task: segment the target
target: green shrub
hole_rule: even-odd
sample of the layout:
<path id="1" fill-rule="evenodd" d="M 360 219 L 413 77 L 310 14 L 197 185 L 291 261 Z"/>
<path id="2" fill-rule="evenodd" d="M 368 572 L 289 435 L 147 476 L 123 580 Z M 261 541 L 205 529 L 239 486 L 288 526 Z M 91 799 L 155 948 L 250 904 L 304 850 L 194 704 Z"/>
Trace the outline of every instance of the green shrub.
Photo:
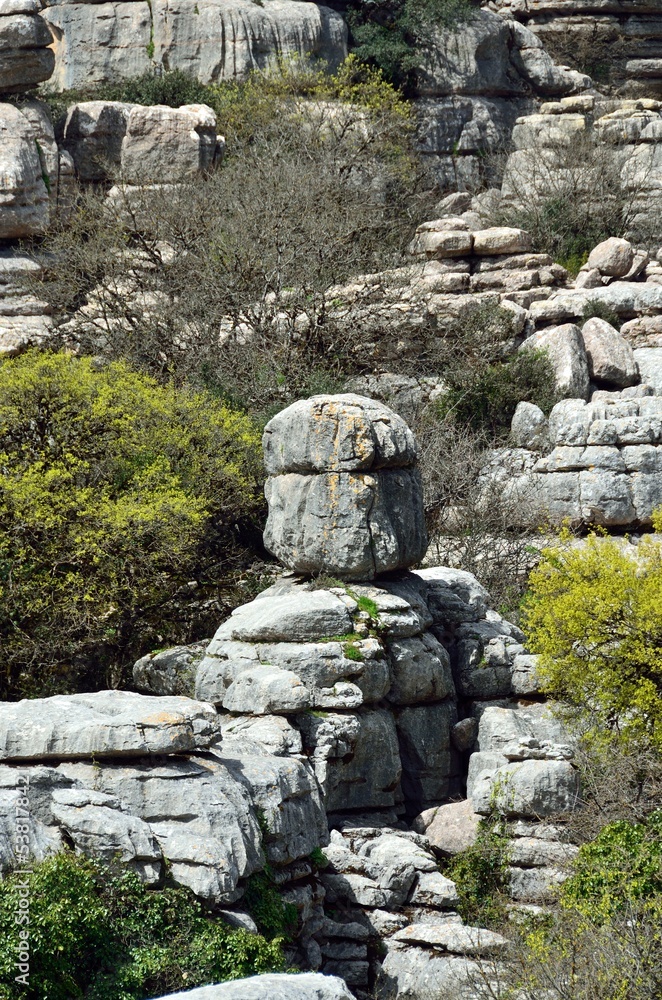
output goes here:
<path id="1" fill-rule="evenodd" d="M 89 1000 L 138 1000 L 196 986 L 284 968 L 280 941 L 267 942 L 263 937 L 230 928 L 204 909 L 189 890 L 179 888 L 147 889 L 133 872 L 120 871 L 67 852 L 35 865 L 29 876 L 9 875 L 0 884 L 0 992 L 5 1000 L 68 1000 L 83 996 Z M 28 882 L 30 964 L 29 986 L 16 982 L 15 956 L 22 927 L 14 922 L 24 881 Z"/>
<path id="2" fill-rule="evenodd" d="M 416 74 L 425 60 L 425 50 L 433 44 L 436 32 L 440 30 L 455 30 L 470 18 L 473 9 L 470 0 L 373 0 L 367 3 L 356 0 L 351 0 L 347 12 L 355 54 L 359 59 L 377 65 L 390 81 L 411 91 L 415 90 Z"/>
<path id="3" fill-rule="evenodd" d="M 596 299 L 589 299 L 583 307 L 582 318 L 584 322 L 591 318 L 599 318 L 604 320 L 614 327 L 618 331 L 621 325 L 618 315 L 605 303 Z"/>
<path id="4" fill-rule="evenodd" d="M 243 902 L 254 919 L 259 931 L 269 941 L 284 939 L 289 940 L 296 929 L 297 919 L 297 910 L 292 904 L 284 902 L 278 890 L 270 867 L 267 863 L 263 870 L 250 876 L 248 880 Z"/>
<path id="5" fill-rule="evenodd" d="M 662 809 L 649 814 L 644 823 L 620 821 L 606 825 L 594 840 L 582 846 L 574 863 L 573 875 L 561 888 L 561 901 L 565 907 L 573 907 L 592 921 L 600 923 L 612 918 L 616 912 L 642 900 L 662 897 Z"/>
<path id="6" fill-rule="evenodd" d="M 0 364 L 0 617 L 4 666 L 0 689 L 2 698 L 67 691 L 84 679 L 89 686 L 108 684 L 101 665 L 114 670 L 138 653 L 183 637 L 177 597 L 192 579 L 204 579 L 214 566 L 227 570 L 232 563 L 224 556 L 243 522 L 248 527 L 261 512 L 259 436 L 249 420 L 206 395 L 160 385 L 119 362 L 98 369 L 90 358 L 34 351 Z"/>
<path id="7" fill-rule="evenodd" d="M 508 868 L 509 852 L 509 842 L 498 824 L 482 823 L 476 841 L 473 845 L 454 856 L 445 868 L 444 874 L 455 882 L 459 897 L 457 909 L 465 922 L 481 926 L 498 926 L 503 922 L 505 914 L 505 903 L 509 882 Z"/>
<path id="8" fill-rule="evenodd" d="M 523 620 L 530 650 L 541 655 L 540 674 L 547 691 L 563 702 L 595 739 L 611 735 L 662 747 L 662 548 L 655 539 L 647 538 L 629 552 L 616 540 L 591 536 L 578 548 L 566 537 L 560 546 L 543 550 L 541 561 L 530 575 L 530 590 L 523 604 Z M 662 526 L 660 512 L 654 519 L 658 532 Z"/>

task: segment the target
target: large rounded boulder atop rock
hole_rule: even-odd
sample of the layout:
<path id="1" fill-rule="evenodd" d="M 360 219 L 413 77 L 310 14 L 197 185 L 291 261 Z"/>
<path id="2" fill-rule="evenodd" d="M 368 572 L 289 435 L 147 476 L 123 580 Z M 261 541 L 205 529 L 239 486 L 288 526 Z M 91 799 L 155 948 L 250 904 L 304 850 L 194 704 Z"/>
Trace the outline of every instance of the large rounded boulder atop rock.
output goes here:
<path id="1" fill-rule="evenodd" d="M 420 475 L 416 465 L 416 442 L 404 420 L 381 403 L 353 394 L 316 396 L 293 404 L 268 422 L 263 439 L 266 469 L 269 475 L 265 488 L 270 511 L 264 535 L 265 546 L 288 568 L 307 575 L 323 572 L 347 579 L 369 579 L 380 573 L 406 568 L 420 561 L 427 546 Z"/>

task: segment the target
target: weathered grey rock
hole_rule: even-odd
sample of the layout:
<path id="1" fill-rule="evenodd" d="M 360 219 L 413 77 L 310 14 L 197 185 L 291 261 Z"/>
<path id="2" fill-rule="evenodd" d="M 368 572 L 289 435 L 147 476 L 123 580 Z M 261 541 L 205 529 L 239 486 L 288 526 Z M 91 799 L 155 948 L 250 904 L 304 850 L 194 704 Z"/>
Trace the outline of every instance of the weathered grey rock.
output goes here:
<path id="1" fill-rule="evenodd" d="M 538 658 L 535 654 L 519 653 L 514 657 L 511 674 L 511 686 L 513 694 L 520 697 L 525 697 L 539 694 L 541 690 L 541 684 L 538 674 Z"/>
<path id="2" fill-rule="evenodd" d="M 455 883 L 437 871 L 435 872 L 419 872 L 416 877 L 416 881 L 409 901 L 414 906 L 420 905 L 440 909 L 450 909 L 457 905 L 459 898 Z"/>
<path id="3" fill-rule="evenodd" d="M 413 1000 L 438 1000 L 442 997 L 457 1000 L 473 1000 L 476 995 L 477 984 L 484 982 L 484 965 L 474 960 L 426 948 L 402 947 L 390 949 L 377 975 L 378 995 L 386 1000 L 396 1000 L 400 997 L 407 997 Z"/>
<path id="4" fill-rule="evenodd" d="M 100 181 L 120 172 L 122 144 L 127 128 L 129 117 L 134 105 L 115 101 L 91 101 L 74 104 L 68 110 L 63 133 L 63 146 L 72 156 L 77 177 L 83 182 Z"/>
<path id="5" fill-rule="evenodd" d="M 480 928 L 466 926 L 448 921 L 435 924 L 414 924 L 397 932 L 394 936 L 395 940 L 408 944 L 416 944 L 436 948 L 440 950 L 463 955 L 486 955 L 505 951 L 509 945 L 508 940 L 500 934 Z"/>
<path id="6" fill-rule="evenodd" d="M 499 754 L 478 752 L 470 758 L 467 792 L 477 813 L 488 815 L 495 809 L 507 816 L 526 816 L 542 818 L 572 810 L 577 804 L 579 785 L 577 773 L 568 761 L 558 760 L 526 760 L 516 763 L 510 763 Z M 480 769 L 486 762 L 491 770 L 481 773 Z M 496 770 L 492 771 L 493 764 L 497 764 Z M 499 767 L 499 756 L 502 762 Z"/>
<path id="7" fill-rule="evenodd" d="M 363 710 L 346 714 L 328 713 L 304 713 L 298 716 L 296 721 L 302 733 L 304 748 L 310 757 L 318 780 L 323 791 L 328 812 L 350 809 L 376 809 L 392 807 L 397 800 L 398 788 L 402 769 L 394 717 L 388 710 Z"/>
<path id="8" fill-rule="evenodd" d="M 577 855 L 579 849 L 575 845 L 541 838 L 533 836 L 519 837 L 513 837 L 509 847 L 509 859 L 513 865 L 526 868 L 552 866 L 556 865 L 569 868 L 570 864 Z"/>
<path id="9" fill-rule="evenodd" d="M 345 58 L 347 50 L 347 28 L 341 16 L 327 7 L 290 0 L 270 0 L 263 7 L 246 0 L 197 0 L 180 0 L 175 7 L 164 0 L 153 0 L 152 8 L 143 0 L 137 0 L 129 5 L 119 0 L 108 0 L 101 4 L 64 3 L 48 7 L 43 14 L 54 29 L 55 70 L 52 83 L 58 89 L 79 89 L 133 77 L 153 70 L 154 66 L 181 70 L 205 83 L 246 78 L 250 72 L 276 66 L 280 60 L 311 56 L 335 68 Z"/>
<path id="10" fill-rule="evenodd" d="M 484 616 L 488 608 L 489 596 L 487 591 L 472 574 L 466 571 L 444 567 L 434 567 L 414 571 L 415 575 L 426 582 L 428 604 L 435 624 L 448 625 L 477 621 Z"/>
<path id="11" fill-rule="evenodd" d="M 50 216 L 48 191 L 42 175 L 42 168 L 34 128 L 18 108 L 11 104 L 0 104 L 0 239 L 11 239 L 42 234 L 47 228 Z"/>
<path id="12" fill-rule="evenodd" d="M 195 677 L 197 668 L 203 657 L 209 641 L 204 640 L 187 646 L 178 646 L 145 655 L 135 663 L 132 671 L 134 684 L 142 692 L 158 695 L 177 695 L 189 697 L 195 697 Z"/>
<path id="13" fill-rule="evenodd" d="M 301 734 L 284 716 L 268 716 L 256 717 L 250 716 L 221 716 L 221 724 L 224 740 L 229 740 L 232 747 L 243 746 L 253 748 L 256 743 L 266 754 L 276 756 L 286 756 L 302 754 Z"/>
<path id="14" fill-rule="evenodd" d="M 448 803 L 425 810 L 414 821 L 414 829 L 426 836 L 434 847 L 446 854 L 454 855 L 474 844 L 478 833 L 478 824 L 481 818 L 474 810 L 470 798 L 461 801 Z"/>
<path id="15" fill-rule="evenodd" d="M 454 676 L 458 693 L 465 697 L 482 698 L 505 697 L 511 693 L 511 677 L 515 656 L 525 651 L 522 642 L 523 637 L 517 628 L 504 621 L 480 621 L 475 623 L 464 623 L 456 630 L 457 648 Z"/>
<path id="16" fill-rule="evenodd" d="M 54 65 L 54 56 L 49 47 L 52 41 L 51 33 L 46 22 L 40 15 L 41 6 L 13 3 L 8 6 L 12 7 L 0 13 L 0 93 L 15 93 L 25 91 L 50 78 Z"/>
<path id="17" fill-rule="evenodd" d="M 451 747 L 450 733 L 457 717 L 457 709 L 453 700 L 429 705 L 417 705 L 402 709 L 397 713 L 396 724 L 402 767 L 402 789 L 408 814 L 413 815 L 419 812 L 427 805 L 445 798 L 450 794 L 454 779 L 459 776 L 459 764 L 457 756 Z"/>
<path id="18" fill-rule="evenodd" d="M 261 597 L 236 609 L 230 617 L 217 631 L 208 648 L 208 655 L 213 656 L 217 643 L 231 640 L 246 643 L 299 643 L 348 634 L 352 632 L 352 620 L 346 604 L 337 596 L 324 589 L 290 595 Z"/>
<path id="19" fill-rule="evenodd" d="M 178 108 L 156 106 L 150 107 L 135 106 L 130 110 L 121 149 L 121 172 L 124 183 L 173 183 L 208 173 L 213 168 L 216 156 L 216 114 L 206 105 L 191 105 Z"/>
<path id="20" fill-rule="evenodd" d="M 654 387 L 657 395 L 662 395 L 662 350 L 659 348 L 639 348 L 633 352 L 635 360 L 639 370 L 642 381 Z"/>
<path id="21" fill-rule="evenodd" d="M 268 478 L 265 489 L 270 511 L 264 535 L 265 547 L 289 568 L 304 573 L 324 572 L 346 579 L 369 579 L 380 573 L 408 567 L 420 561 L 425 553 L 427 542 L 422 504 L 422 486 L 418 469 L 383 469 L 373 473 L 327 473 L 306 476 L 292 473 Z"/>
<path id="22" fill-rule="evenodd" d="M 513 866 L 508 868 L 509 884 L 509 896 L 519 902 L 542 903 L 553 903 L 558 897 L 558 888 L 568 877 L 568 872 L 552 867 L 521 868 Z"/>
<path id="23" fill-rule="evenodd" d="M 296 402 L 279 413 L 266 425 L 263 440 L 266 473 L 271 476 L 287 473 L 352 472 L 413 466 L 416 459 L 416 444 L 413 435 L 402 418 L 380 402 L 352 394 L 317 396 Z"/>
<path id="24" fill-rule="evenodd" d="M 432 854 L 413 841 L 393 833 L 385 832 L 362 845 L 359 851 L 360 855 L 369 859 L 372 864 L 387 867 L 395 862 L 410 865 L 418 872 L 437 872 L 437 863 Z"/>
<path id="25" fill-rule="evenodd" d="M 51 809 L 53 818 L 81 853 L 110 862 L 118 858 L 137 871 L 143 881 L 153 883 L 158 881 L 161 873 L 162 859 L 161 851 L 154 835 L 147 823 L 135 816 L 125 813 L 116 797 L 99 791 L 73 788 L 54 790 Z"/>
<path id="26" fill-rule="evenodd" d="M 464 718 L 453 726 L 451 733 L 451 739 L 452 743 L 458 751 L 463 752 L 473 748 L 477 736 L 478 728 L 477 720 L 470 718 Z"/>
<path id="27" fill-rule="evenodd" d="M 588 268 L 596 268 L 602 275 L 614 277 L 622 277 L 626 275 L 632 266 L 634 255 L 634 249 L 628 240 L 612 237 L 601 243 L 592 250 L 587 261 Z"/>
<path id="28" fill-rule="evenodd" d="M 587 357 L 580 329 L 572 323 L 542 330 L 526 340 L 520 350 L 543 350 L 547 352 L 555 372 L 557 391 L 567 397 L 583 399 L 587 399 L 589 394 L 589 377 Z"/>
<path id="29" fill-rule="evenodd" d="M 279 974 L 265 974 L 204 987 L 169 995 L 160 1000 L 354 1000 L 344 980 L 334 976 L 315 973 L 300 973 L 294 974 L 283 973 Z"/>
<path id="30" fill-rule="evenodd" d="M 179 753 L 209 746 L 220 738 L 220 723 L 212 706 L 202 702 L 176 697 L 157 698 L 124 691 L 115 690 L 21 701 L 14 703 L 0 703 L 0 760 L 49 759 Z"/>
<path id="31" fill-rule="evenodd" d="M 545 451 L 549 444 L 547 419 L 541 409 L 533 403 L 522 401 L 518 404 L 511 423 L 511 438 L 515 447 L 527 449 L 533 451 Z"/>
<path id="32" fill-rule="evenodd" d="M 391 672 L 391 685 L 387 696 L 390 702 L 401 705 L 411 705 L 428 701 L 439 701 L 455 693 L 450 666 L 450 659 L 446 650 L 432 634 L 426 632 L 422 636 L 392 640 L 388 648 Z"/>
<path id="33" fill-rule="evenodd" d="M 310 693 L 297 675 L 290 671 L 259 665 L 241 671 L 229 685 L 223 696 L 223 707 L 234 713 L 242 713 L 251 712 L 257 715 L 269 715 L 275 713 L 297 713 L 310 707 L 311 702 Z"/>
<path id="34" fill-rule="evenodd" d="M 473 254 L 478 255 L 490 256 L 500 254 L 517 254 L 530 251 L 532 247 L 532 240 L 530 234 L 521 229 L 505 227 L 495 227 L 478 231 L 473 233 Z"/>
<path id="35" fill-rule="evenodd" d="M 589 374 L 592 381 L 622 388 L 636 384 L 639 380 L 639 374 L 632 348 L 608 322 L 599 318 L 590 318 L 582 328 L 582 336 L 586 350 Z"/>

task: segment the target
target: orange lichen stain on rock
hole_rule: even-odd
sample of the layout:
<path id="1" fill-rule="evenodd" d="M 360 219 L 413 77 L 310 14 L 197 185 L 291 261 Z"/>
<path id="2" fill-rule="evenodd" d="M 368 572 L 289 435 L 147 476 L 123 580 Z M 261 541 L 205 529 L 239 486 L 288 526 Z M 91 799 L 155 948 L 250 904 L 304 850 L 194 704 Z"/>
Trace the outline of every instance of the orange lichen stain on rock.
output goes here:
<path id="1" fill-rule="evenodd" d="M 311 415 L 311 455 L 316 465 L 322 468 L 325 462 L 329 470 L 340 468 L 348 462 L 364 465 L 371 462 L 374 454 L 374 448 L 370 422 L 366 420 L 363 414 L 350 407 L 345 402 L 327 401 L 316 408 Z M 351 449 L 347 454 L 343 454 L 342 447 L 349 444 Z"/>
<path id="2" fill-rule="evenodd" d="M 182 714 L 162 711 L 145 716 L 139 720 L 139 724 L 144 725 L 181 725 L 184 720 Z"/>

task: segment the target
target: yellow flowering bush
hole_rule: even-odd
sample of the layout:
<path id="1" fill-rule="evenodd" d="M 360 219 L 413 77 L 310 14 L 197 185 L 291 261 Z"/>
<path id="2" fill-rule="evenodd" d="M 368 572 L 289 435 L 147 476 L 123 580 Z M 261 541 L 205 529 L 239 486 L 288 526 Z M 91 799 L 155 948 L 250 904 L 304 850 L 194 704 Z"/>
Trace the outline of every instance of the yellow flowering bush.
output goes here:
<path id="1" fill-rule="evenodd" d="M 591 535 L 582 546 L 572 545 L 569 538 L 562 539 L 560 546 L 543 550 L 542 560 L 530 576 L 530 590 L 524 602 L 523 619 L 531 650 L 541 655 L 540 675 L 548 692 L 567 704 L 591 735 L 617 735 L 629 740 L 643 739 L 662 749 L 662 549 L 658 536 L 645 537 L 637 547 L 623 545 L 617 540 Z M 662 530 L 662 512 L 657 512 L 654 521 L 657 532 Z"/>
<path id="2" fill-rule="evenodd" d="M 0 363 L 0 628 L 3 650 L 2 698 L 69 690 L 81 673 L 98 686 L 108 683 L 107 670 L 119 671 L 125 660 L 154 642 L 157 632 L 164 640 L 179 638 L 171 602 L 186 583 L 223 559 L 223 549 L 230 549 L 234 527 L 252 520 L 261 508 L 259 435 L 247 417 L 226 407 L 208 395 L 162 385 L 118 362 L 99 368 L 92 359 L 36 351 Z"/>

